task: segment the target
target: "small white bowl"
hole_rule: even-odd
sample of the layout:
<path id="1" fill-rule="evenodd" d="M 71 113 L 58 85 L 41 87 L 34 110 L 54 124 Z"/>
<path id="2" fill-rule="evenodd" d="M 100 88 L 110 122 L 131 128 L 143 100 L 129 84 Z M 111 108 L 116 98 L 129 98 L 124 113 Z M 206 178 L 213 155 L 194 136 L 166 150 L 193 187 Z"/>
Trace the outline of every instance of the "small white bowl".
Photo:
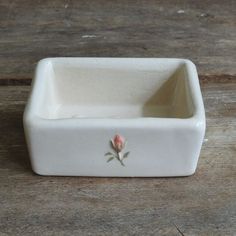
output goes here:
<path id="1" fill-rule="evenodd" d="M 40 61 L 37 67 L 30 97 L 24 113 L 24 126 L 33 170 L 39 175 L 90 176 L 148 177 L 155 176 L 187 176 L 195 172 L 205 131 L 205 113 L 197 73 L 195 66 L 191 61 L 182 59 L 120 58 L 49 58 Z"/>

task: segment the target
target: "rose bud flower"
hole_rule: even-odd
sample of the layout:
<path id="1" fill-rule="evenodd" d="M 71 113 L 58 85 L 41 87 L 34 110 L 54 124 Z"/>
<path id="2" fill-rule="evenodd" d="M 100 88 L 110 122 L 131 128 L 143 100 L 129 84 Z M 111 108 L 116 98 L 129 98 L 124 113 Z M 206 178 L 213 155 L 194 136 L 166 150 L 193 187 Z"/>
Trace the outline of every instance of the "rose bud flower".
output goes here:
<path id="1" fill-rule="evenodd" d="M 112 141 L 113 148 L 118 152 L 118 153 L 122 151 L 122 150 L 125 146 L 125 138 L 120 135 L 115 135 L 115 136 Z"/>

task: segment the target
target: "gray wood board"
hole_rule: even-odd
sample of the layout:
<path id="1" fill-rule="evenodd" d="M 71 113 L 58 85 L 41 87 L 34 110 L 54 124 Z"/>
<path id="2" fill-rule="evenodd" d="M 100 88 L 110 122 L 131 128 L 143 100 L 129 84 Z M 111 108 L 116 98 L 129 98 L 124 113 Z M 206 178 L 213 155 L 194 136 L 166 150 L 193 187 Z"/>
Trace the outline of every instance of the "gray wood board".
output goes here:
<path id="1" fill-rule="evenodd" d="M 174 178 L 99 178 L 65 177 L 46 177 L 35 175 L 31 170 L 22 127 L 22 115 L 29 90 L 29 86 L 0 86 L 0 210 L 0 235 L 123 235 L 236 235 L 236 113 L 236 80 L 228 78 L 210 80 L 206 77 L 202 79 L 201 85 L 205 104 L 207 121 L 207 131 L 196 174 L 190 177 Z"/>
<path id="2" fill-rule="evenodd" d="M 77 0 L 48 0 L 32 1 L 28 0 L 16 1 L 0 0 L 0 79 L 17 79 L 32 78 L 33 70 L 37 61 L 46 57 L 78 56 L 119 57 L 167 57 L 188 58 L 197 64 L 200 75 L 219 75 L 223 74 L 236 75 L 236 0 L 212 0 L 200 1 L 178 0 L 168 1 L 164 0 L 150 1 L 142 0 L 138 1 L 124 0 L 117 1 L 99 0 Z"/>

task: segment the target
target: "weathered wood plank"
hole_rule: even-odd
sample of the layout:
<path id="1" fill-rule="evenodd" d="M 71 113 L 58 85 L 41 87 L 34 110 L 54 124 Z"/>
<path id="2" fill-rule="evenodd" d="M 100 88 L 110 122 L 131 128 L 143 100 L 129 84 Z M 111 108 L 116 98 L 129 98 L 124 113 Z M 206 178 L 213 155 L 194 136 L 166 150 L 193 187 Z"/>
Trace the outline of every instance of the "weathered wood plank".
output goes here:
<path id="1" fill-rule="evenodd" d="M 205 140 L 196 174 L 190 177 L 180 178 L 92 178 L 66 177 L 46 177 L 38 176 L 32 173 L 25 144 L 22 123 L 22 113 L 29 90 L 29 86 L 0 86 L 0 211 L 0 235 L 7 235 L 155 235 L 182 235 L 210 235 L 235 235 L 236 231 L 236 115 L 236 83 L 234 79 L 218 78 L 218 82 L 205 76 L 201 83 L 206 110 L 207 120 L 207 130 Z"/>
<path id="2" fill-rule="evenodd" d="M 236 75 L 236 0 L 217 1 L 213 0 L 202 1 L 176 0 L 171 1 L 161 0 L 141 1 L 123 0 L 118 1 L 98 0 L 87 1 L 83 0 L 46 0 L 34 1 L 26 0 L 18 1 L 14 0 L 8 1 L 0 0 L 0 79 L 16 78 L 31 78 L 35 64 L 38 60 L 46 57 L 67 56 L 146 57 L 172 57 L 189 58 L 197 64 L 200 74 L 223 74 Z"/>

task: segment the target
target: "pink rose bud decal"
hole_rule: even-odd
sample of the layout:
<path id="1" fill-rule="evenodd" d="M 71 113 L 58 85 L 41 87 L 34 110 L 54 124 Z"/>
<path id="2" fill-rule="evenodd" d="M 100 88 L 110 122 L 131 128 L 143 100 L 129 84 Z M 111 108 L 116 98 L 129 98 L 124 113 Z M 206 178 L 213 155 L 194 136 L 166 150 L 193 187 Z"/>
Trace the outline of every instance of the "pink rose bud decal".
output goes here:
<path id="1" fill-rule="evenodd" d="M 124 149 L 126 145 L 126 141 L 125 138 L 118 134 L 117 135 L 116 134 L 112 140 L 111 138 L 111 141 L 112 147 L 115 152 L 116 153 L 111 152 L 107 152 L 105 155 L 105 156 L 109 156 L 109 159 L 106 161 L 109 162 L 114 159 L 116 159 L 120 162 L 122 166 L 125 166 L 123 160 L 128 157 L 129 153 L 130 152 L 123 153 L 123 149 Z"/>
<path id="2" fill-rule="evenodd" d="M 114 139 L 112 140 L 111 140 L 113 147 L 117 152 L 121 152 L 125 145 L 125 139 L 121 136 L 119 135 L 115 135 Z"/>

